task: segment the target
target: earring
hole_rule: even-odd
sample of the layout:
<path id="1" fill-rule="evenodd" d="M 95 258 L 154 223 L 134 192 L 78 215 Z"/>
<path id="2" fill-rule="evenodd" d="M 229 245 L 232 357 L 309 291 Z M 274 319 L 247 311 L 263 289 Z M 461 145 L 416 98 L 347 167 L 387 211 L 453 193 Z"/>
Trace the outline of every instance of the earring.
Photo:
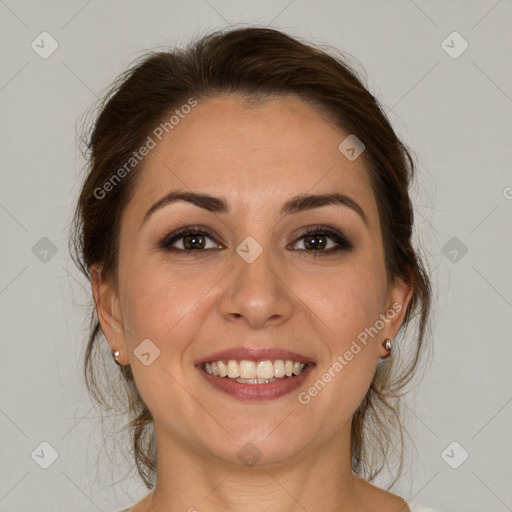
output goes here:
<path id="1" fill-rule="evenodd" d="M 117 351 L 112 351 L 112 356 L 115 362 L 119 365 L 121 365 L 117 360 L 117 359 L 120 355 L 120 351 L 116 350 Z"/>
<path id="2" fill-rule="evenodd" d="M 393 344 L 392 340 L 389 338 L 387 338 L 382 345 L 388 353 L 387 355 L 379 358 L 379 362 L 380 362 L 390 357 L 391 355 L 392 348 Z"/>

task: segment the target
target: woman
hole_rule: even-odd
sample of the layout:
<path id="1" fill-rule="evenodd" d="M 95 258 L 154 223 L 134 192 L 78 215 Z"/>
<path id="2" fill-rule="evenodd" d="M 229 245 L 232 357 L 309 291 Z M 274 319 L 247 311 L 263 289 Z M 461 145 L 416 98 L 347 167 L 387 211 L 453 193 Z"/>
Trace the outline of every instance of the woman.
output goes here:
<path id="1" fill-rule="evenodd" d="M 183 50 L 153 53 L 122 75 L 106 97 L 90 139 L 90 165 L 75 212 L 73 248 L 77 264 L 91 281 L 95 306 L 85 365 L 87 384 L 96 399 L 117 389 L 100 386 L 94 354 L 100 354 L 103 333 L 123 380 L 134 419 L 130 424 L 137 468 L 150 493 L 128 510 L 132 512 L 187 511 L 287 511 L 304 510 L 405 512 L 429 510 L 369 483 L 393 458 L 393 438 L 402 443 L 398 393 L 411 378 L 424 348 L 431 294 L 429 279 L 411 243 L 413 217 L 408 188 L 414 172 L 412 160 L 375 100 L 345 61 L 272 29 L 244 28 L 210 34 Z M 418 320 L 403 356 L 395 343 L 415 315 Z"/>

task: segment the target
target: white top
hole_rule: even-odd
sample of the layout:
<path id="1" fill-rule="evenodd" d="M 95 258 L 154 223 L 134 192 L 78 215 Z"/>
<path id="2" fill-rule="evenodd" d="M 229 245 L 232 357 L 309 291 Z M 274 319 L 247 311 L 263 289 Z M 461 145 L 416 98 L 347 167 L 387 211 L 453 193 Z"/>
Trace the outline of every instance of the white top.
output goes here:
<path id="1" fill-rule="evenodd" d="M 429 507 L 416 502 L 408 502 L 409 507 L 411 511 L 412 512 L 439 512 Z"/>
<path id="2" fill-rule="evenodd" d="M 439 512 L 429 507 L 416 502 L 407 502 L 411 511 L 412 512 Z M 129 508 L 125 508 L 123 509 L 116 512 L 129 512 L 130 510 Z"/>

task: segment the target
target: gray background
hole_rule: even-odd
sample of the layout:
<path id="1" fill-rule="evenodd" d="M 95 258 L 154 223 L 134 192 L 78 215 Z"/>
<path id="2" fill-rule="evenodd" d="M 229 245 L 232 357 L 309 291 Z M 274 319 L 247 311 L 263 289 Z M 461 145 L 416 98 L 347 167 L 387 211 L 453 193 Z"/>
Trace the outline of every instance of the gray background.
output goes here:
<path id="1" fill-rule="evenodd" d="M 85 390 L 81 370 L 86 331 L 87 284 L 74 267 L 67 252 L 67 229 L 78 190 L 78 174 L 83 163 L 75 139 L 76 120 L 96 99 L 97 95 L 144 49 L 184 43 L 199 33 L 233 24 L 271 25 L 315 42 L 329 44 L 356 56 L 368 73 L 370 87 L 383 104 L 400 137 L 416 152 L 420 174 L 413 191 L 417 219 L 416 234 L 430 263 L 437 296 L 433 339 L 435 346 L 432 366 L 410 398 L 407 410 L 416 451 L 408 457 L 409 467 L 394 492 L 448 512 L 503 512 L 512 510 L 512 402 L 510 362 L 512 358 L 512 271 L 511 81 L 512 1 L 328 1 L 282 0 L 237 2 L 233 0 L 149 1 L 48 1 L 0 0 L 1 73 L 0 78 L 1 138 L 0 220 L 2 256 L 0 270 L 1 345 L 0 374 L 0 510 L 13 512 L 49 510 L 108 511 L 136 502 L 147 492 L 133 476 L 131 460 L 123 460 L 121 445 L 111 454 L 118 466 L 104 456 L 102 426 Z M 45 60 L 30 45 L 46 30 L 60 46 Z M 51 450 L 40 442 L 49 442 L 59 456 L 47 470 L 37 464 L 51 459 Z M 464 41 L 449 36 L 456 30 L 470 46 L 457 58 Z M 54 245 L 57 252 L 43 252 Z"/>

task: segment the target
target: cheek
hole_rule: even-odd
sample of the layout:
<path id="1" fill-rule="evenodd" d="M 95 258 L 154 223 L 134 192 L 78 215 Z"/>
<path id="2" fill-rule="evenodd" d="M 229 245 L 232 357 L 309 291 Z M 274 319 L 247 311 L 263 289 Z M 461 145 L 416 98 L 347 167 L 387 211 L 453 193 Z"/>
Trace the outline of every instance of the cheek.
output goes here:
<path id="1" fill-rule="evenodd" d="M 325 429 L 334 431 L 351 417 L 365 396 L 374 376 L 379 355 L 378 350 L 379 335 L 367 334 L 378 321 L 384 298 L 382 279 L 374 272 L 361 272 L 352 267 L 350 270 L 339 270 L 331 275 L 304 281 L 297 295 L 310 298 L 304 301 L 313 313 L 312 320 L 323 344 L 324 353 L 329 355 L 318 365 L 317 380 L 308 388 L 304 389 L 303 400 L 310 400 L 315 412 L 329 410 L 330 414 L 324 425 Z"/>
<path id="2" fill-rule="evenodd" d="M 370 269 L 366 270 L 353 266 L 320 276 L 318 274 L 313 277 L 297 281 L 302 282 L 297 293 L 324 324 L 326 331 L 331 333 L 334 338 L 333 342 L 340 350 L 360 333 L 374 324 L 378 318 L 384 303 L 385 291 L 385 284 L 380 275 Z"/>
<path id="3" fill-rule="evenodd" d="M 122 306 L 125 325 L 133 343 L 146 338 L 152 339 L 162 348 L 179 348 L 180 333 L 186 332 L 188 336 L 192 335 L 194 330 L 199 328 L 201 324 L 199 317 L 209 302 L 209 297 L 219 280 L 216 273 L 201 271 L 193 272 L 189 271 L 178 273 L 164 265 L 134 265 L 126 269 L 124 290 Z M 166 342 L 172 338 L 172 345 Z"/>
<path id="4" fill-rule="evenodd" d="M 135 355 L 132 359 L 132 368 L 139 391 L 144 401 L 156 417 L 166 413 L 166 408 L 162 408 L 162 398 L 165 397 L 183 412 L 193 410 L 196 402 L 190 401 L 188 393 L 183 393 L 183 384 L 189 377 L 191 368 L 184 363 L 184 357 L 191 340 L 198 338 L 208 312 L 214 307 L 215 294 L 213 290 L 220 278 L 207 273 L 180 275 L 158 265 L 144 266 L 134 267 L 129 271 L 124 290 L 123 314 L 127 327 L 127 344 L 132 355 L 142 341 L 148 339 L 157 346 L 160 352 L 150 366 L 145 366 L 138 361 Z M 179 416 L 165 420 L 173 422 L 175 430 L 182 428 Z"/>

